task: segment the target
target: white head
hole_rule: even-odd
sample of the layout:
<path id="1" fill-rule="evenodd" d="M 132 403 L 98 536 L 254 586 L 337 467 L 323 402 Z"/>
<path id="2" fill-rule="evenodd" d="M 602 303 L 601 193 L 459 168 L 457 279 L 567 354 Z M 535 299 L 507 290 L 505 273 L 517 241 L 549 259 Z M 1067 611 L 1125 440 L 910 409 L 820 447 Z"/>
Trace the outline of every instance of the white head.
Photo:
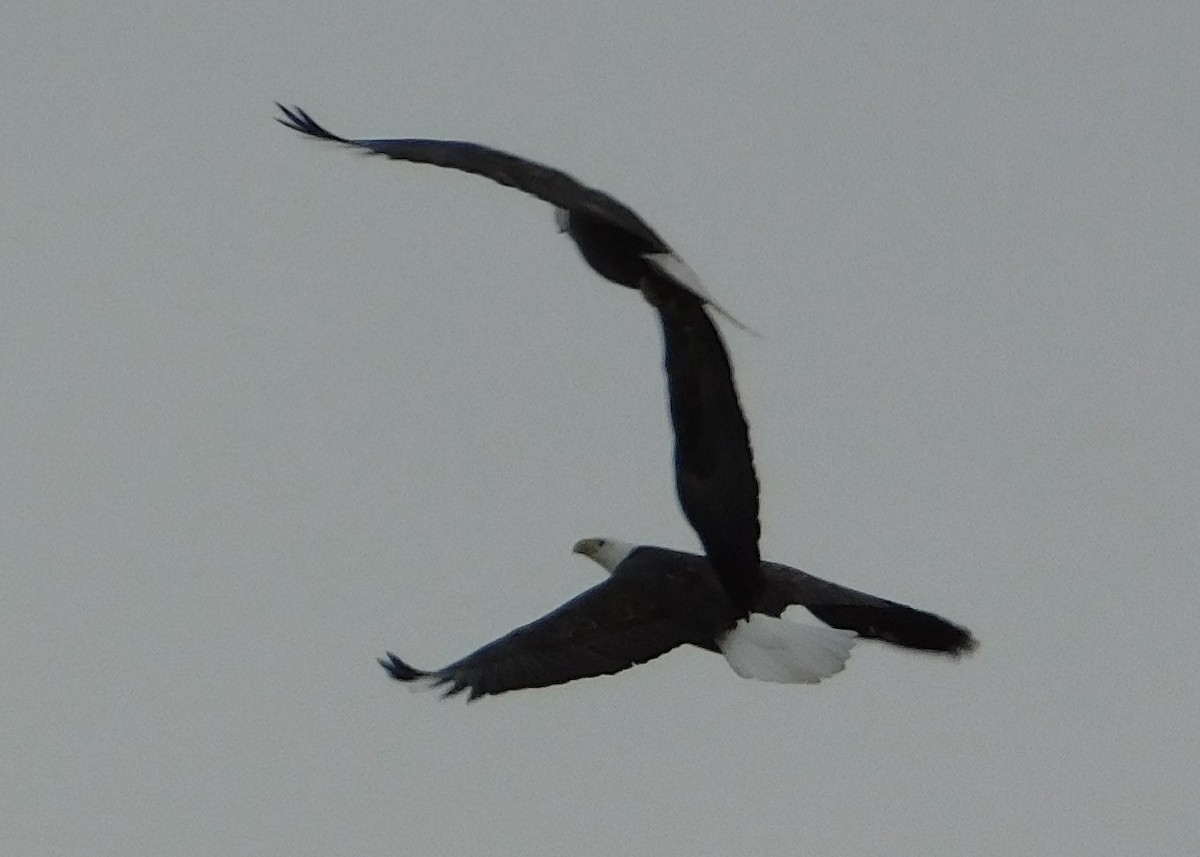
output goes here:
<path id="1" fill-rule="evenodd" d="M 570 212 L 566 209 L 556 207 L 554 211 L 554 216 L 556 225 L 560 234 L 568 231 L 570 227 Z"/>
<path id="2" fill-rule="evenodd" d="M 588 557 L 603 567 L 611 575 L 629 554 L 639 546 L 614 539 L 594 537 L 580 540 L 574 545 L 573 552 Z"/>

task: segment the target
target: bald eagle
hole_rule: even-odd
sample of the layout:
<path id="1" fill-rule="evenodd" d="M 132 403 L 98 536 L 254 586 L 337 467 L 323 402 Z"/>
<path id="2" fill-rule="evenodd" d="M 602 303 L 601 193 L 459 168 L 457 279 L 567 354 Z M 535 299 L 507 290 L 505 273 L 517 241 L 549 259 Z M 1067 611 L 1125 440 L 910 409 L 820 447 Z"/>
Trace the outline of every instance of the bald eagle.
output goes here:
<path id="1" fill-rule="evenodd" d="M 606 193 L 587 186 L 559 170 L 475 143 L 424 139 L 350 140 L 328 131 L 300 108 L 277 105 L 284 115 L 276 120 L 299 133 L 399 159 L 476 173 L 554 204 L 560 227 L 569 234 L 588 263 L 607 280 L 639 290 L 657 311 L 663 332 L 665 369 L 675 446 L 677 492 L 686 517 L 695 530 L 741 617 L 745 617 L 762 589 L 759 568 L 758 486 L 745 418 L 739 403 L 727 352 L 704 304 L 717 308 L 693 272 L 636 213 Z"/>
<path id="2" fill-rule="evenodd" d="M 698 276 L 638 214 L 608 194 L 584 184 L 565 172 L 503 151 L 472 142 L 431 139 L 350 139 L 331 133 L 300 108 L 275 103 L 284 115 L 275 119 L 284 126 L 314 138 L 331 141 L 397 160 L 433 165 L 479 175 L 524 192 L 553 205 L 558 228 L 569 235 L 588 264 L 606 280 L 639 290 L 647 280 L 662 280 L 694 294 L 739 327 L 746 327 L 715 303 Z"/>
<path id="3" fill-rule="evenodd" d="M 441 669 L 427 671 L 414 668 L 391 652 L 379 663 L 399 682 L 425 681 L 450 696 L 466 692 L 469 700 L 519 689 L 545 687 L 583 678 L 612 674 L 655 658 L 687 643 L 718 652 L 718 639 L 734 623 L 736 612 L 706 557 L 660 547 L 640 546 L 614 539 L 590 538 L 577 541 L 573 551 L 595 561 L 611 576 L 545 616 L 515 630 Z M 723 652 L 738 675 L 775 681 L 815 683 L 842 670 L 857 636 L 908 649 L 957 657 L 973 651 L 977 644 L 971 632 L 939 616 L 826 581 L 785 565 L 765 561 L 761 566 L 766 584 L 751 620 L 740 627 L 753 630 L 755 642 L 768 655 L 773 641 L 787 649 L 767 667 L 752 654 L 748 670 L 739 660 L 742 653 Z M 793 622 L 780 616 L 790 605 L 800 605 L 830 627 Z"/>

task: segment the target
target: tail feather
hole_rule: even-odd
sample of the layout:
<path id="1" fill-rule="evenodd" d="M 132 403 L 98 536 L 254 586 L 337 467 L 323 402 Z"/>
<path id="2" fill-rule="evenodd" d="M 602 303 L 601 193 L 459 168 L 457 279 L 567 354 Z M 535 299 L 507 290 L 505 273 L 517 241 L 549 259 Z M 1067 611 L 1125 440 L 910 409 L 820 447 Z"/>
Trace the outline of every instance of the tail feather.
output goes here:
<path id="1" fill-rule="evenodd" d="M 667 252 L 646 254 L 645 259 L 677 283 L 690 292 L 738 328 L 756 337 L 762 337 L 759 333 L 740 321 L 715 301 L 696 273 L 677 255 L 672 250 Z"/>
<path id="2" fill-rule="evenodd" d="M 855 634 L 845 630 L 797 623 L 781 618 L 755 613 L 715 640 L 718 647 L 736 673 L 741 677 L 781 683 L 816 683 L 841 671 L 844 667 L 855 641 Z"/>

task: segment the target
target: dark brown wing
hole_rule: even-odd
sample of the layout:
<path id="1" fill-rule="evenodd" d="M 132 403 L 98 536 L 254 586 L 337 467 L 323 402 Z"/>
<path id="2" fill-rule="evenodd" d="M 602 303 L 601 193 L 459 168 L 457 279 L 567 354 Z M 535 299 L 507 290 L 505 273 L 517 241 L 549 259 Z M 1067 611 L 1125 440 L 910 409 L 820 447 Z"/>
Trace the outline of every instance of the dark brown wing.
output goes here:
<path id="1" fill-rule="evenodd" d="M 977 642 L 969 630 L 934 614 L 829 582 L 781 564 L 764 562 L 762 568 L 766 583 L 757 611 L 778 616 L 791 604 L 802 606 L 827 625 L 857 632 L 861 637 L 880 640 L 901 647 L 960 656 L 975 650 Z"/>
<path id="2" fill-rule="evenodd" d="M 595 586 L 545 616 L 511 632 L 446 667 L 429 672 L 413 668 L 391 653 L 380 662 L 396 680 L 408 682 L 427 677 L 434 686 L 446 686 L 446 697 L 467 691 L 470 700 L 512 690 L 550 686 L 583 678 L 616 673 L 659 656 L 685 643 L 703 643 L 729 626 L 728 607 L 717 589 L 715 600 L 711 580 L 662 574 L 650 567 L 646 573 L 618 575 Z"/>
<path id="3" fill-rule="evenodd" d="M 664 336 L 664 359 L 670 414 L 674 433 L 677 492 L 685 515 L 696 532 L 717 575 L 740 614 L 749 613 L 762 589 L 759 548 L 759 485 L 755 471 L 748 427 L 739 401 L 728 354 L 718 332 L 699 299 L 669 281 L 644 283 L 642 292 L 658 312 Z"/>
<path id="4" fill-rule="evenodd" d="M 306 135 L 383 155 L 391 159 L 432 165 L 482 176 L 503 185 L 517 189 L 560 208 L 572 211 L 580 211 L 613 224 L 639 237 L 649 245 L 666 251 L 668 245 L 636 213 L 606 193 L 587 186 L 565 172 L 480 144 L 460 141 L 427 139 L 348 139 L 330 132 L 299 107 L 288 108 L 276 103 L 285 116 L 275 118 L 283 125 Z"/>

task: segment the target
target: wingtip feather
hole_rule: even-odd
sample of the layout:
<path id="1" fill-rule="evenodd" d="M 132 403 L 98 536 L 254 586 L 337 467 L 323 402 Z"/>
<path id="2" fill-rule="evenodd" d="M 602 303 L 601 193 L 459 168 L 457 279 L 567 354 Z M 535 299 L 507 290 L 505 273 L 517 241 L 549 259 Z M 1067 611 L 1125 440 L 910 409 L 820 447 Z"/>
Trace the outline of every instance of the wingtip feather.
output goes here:
<path id="1" fill-rule="evenodd" d="M 393 679 L 403 682 L 411 682 L 425 678 L 431 678 L 431 674 L 413 667 L 402 660 L 392 652 L 387 652 L 386 658 L 377 658 L 378 662 L 389 674 Z"/>

